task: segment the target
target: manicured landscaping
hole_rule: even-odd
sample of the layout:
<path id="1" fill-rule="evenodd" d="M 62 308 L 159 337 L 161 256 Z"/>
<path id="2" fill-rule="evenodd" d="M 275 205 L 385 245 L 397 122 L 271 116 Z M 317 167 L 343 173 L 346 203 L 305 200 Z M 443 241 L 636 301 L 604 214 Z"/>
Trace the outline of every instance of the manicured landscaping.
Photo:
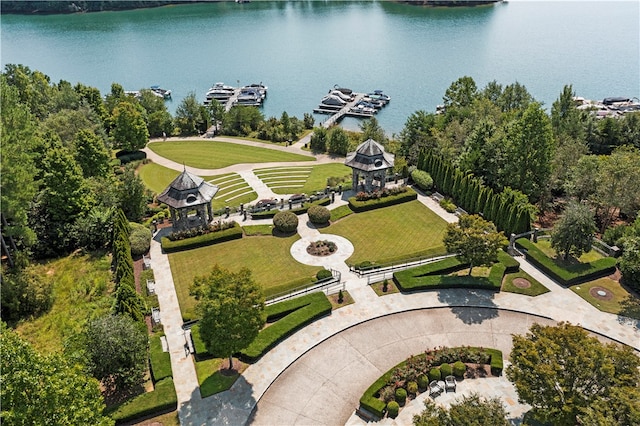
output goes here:
<path id="1" fill-rule="evenodd" d="M 195 362 L 196 371 L 199 384 L 201 397 L 204 398 L 220 392 L 228 390 L 234 383 L 247 366 L 237 361 L 233 364 L 236 368 L 240 363 L 241 367 L 238 371 L 223 374 L 220 369 L 224 360 L 219 358 L 211 358 Z"/>
<path id="2" fill-rule="evenodd" d="M 315 275 L 321 268 L 302 264 L 294 260 L 290 253 L 290 246 L 301 237 L 296 234 L 287 238 L 269 236 L 249 237 L 214 245 L 176 253 L 169 254 L 169 260 L 182 315 L 185 320 L 194 319 L 194 313 L 195 299 L 189 295 L 189 287 L 195 277 L 207 274 L 215 263 L 233 272 L 245 267 L 249 268 L 255 281 L 263 287 L 266 297 L 315 281 Z"/>
<path id="3" fill-rule="evenodd" d="M 109 415 L 115 420 L 117 424 L 130 422 L 150 415 L 170 412 L 177 409 L 177 397 L 173 380 L 170 376 L 155 384 L 155 388 L 153 391 L 144 393 L 135 397 L 120 405 L 109 408 Z"/>
<path id="4" fill-rule="evenodd" d="M 517 271 L 519 272 L 506 274 L 503 280 L 501 291 L 509 292 L 531 296 L 537 296 L 549 292 L 547 288 L 524 271 Z M 526 282 L 529 282 L 529 287 L 526 287 Z M 518 286 L 517 283 L 524 283 Z M 525 280 L 520 282 L 518 279 Z"/>
<path id="5" fill-rule="evenodd" d="M 161 243 L 163 251 L 169 253 L 194 249 L 195 248 L 208 246 L 228 241 L 242 238 L 243 234 L 242 228 L 240 226 L 237 222 L 233 222 L 233 227 L 219 231 L 211 232 L 197 236 L 173 241 L 166 237 L 161 237 Z"/>
<path id="6" fill-rule="evenodd" d="M 378 296 L 382 296 L 396 293 L 400 292 L 399 288 L 396 285 L 392 279 L 388 279 L 377 283 L 371 284 L 371 287 Z M 386 280 L 386 292 L 385 289 L 385 282 Z"/>
<path id="7" fill-rule="evenodd" d="M 624 308 L 624 302 L 628 300 L 631 295 L 616 281 L 608 277 L 604 277 L 593 281 L 587 282 L 572 286 L 571 289 L 573 291 L 595 307 L 602 311 L 614 314 L 619 314 Z M 624 311 L 628 315 L 628 311 Z M 599 290 L 603 293 L 598 293 Z"/>
<path id="8" fill-rule="evenodd" d="M 558 256 L 556 252 L 552 247 L 550 238 L 539 238 L 537 244 L 536 242 L 536 247 L 542 251 L 548 257 L 555 259 L 561 264 L 566 265 L 572 265 L 578 263 L 588 263 L 604 258 L 605 256 L 595 250 L 592 250 L 586 253 L 583 253 L 579 258 L 575 259 L 570 257 L 569 260 L 565 260 Z"/>
<path id="9" fill-rule="evenodd" d="M 360 200 L 358 195 L 349 198 L 349 207 L 355 212 L 362 212 L 404 203 L 417 199 L 417 193 L 412 189 L 407 187 L 404 191 L 394 194 L 397 191 L 402 191 L 398 188 L 385 189 L 382 193 L 382 196 L 368 199 L 366 200 Z M 388 190 L 390 194 L 385 195 Z"/>
<path id="10" fill-rule="evenodd" d="M 246 236 L 268 236 L 272 235 L 274 227 L 270 224 L 266 224 L 264 225 L 247 225 L 242 227 L 243 230 Z"/>
<path id="11" fill-rule="evenodd" d="M 332 306 L 332 311 L 348 305 L 355 303 L 355 302 L 351 295 L 345 289 L 342 293 L 342 302 L 340 302 L 340 297 L 339 293 L 332 294 L 327 297 L 330 302 Z"/>
<path id="12" fill-rule="evenodd" d="M 343 205 L 338 207 L 331 210 L 330 222 L 332 223 L 337 221 L 354 213 L 348 205 Z"/>
<path id="13" fill-rule="evenodd" d="M 282 194 L 305 193 L 309 195 L 316 191 L 321 191 L 325 189 L 327 185 L 327 179 L 331 177 L 343 178 L 347 179 L 343 185 L 343 190 L 350 186 L 351 169 L 342 163 L 329 163 L 310 167 L 282 167 L 254 170 L 255 174 L 259 177 L 277 194 Z"/>
<path id="14" fill-rule="evenodd" d="M 314 161 L 314 157 L 302 155 L 264 148 L 218 141 L 177 141 L 175 142 L 156 142 L 148 144 L 148 148 L 157 154 L 171 160 L 191 167 L 205 169 L 217 169 L 236 164 L 246 163 Z"/>
<path id="15" fill-rule="evenodd" d="M 380 263 L 398 261 L 413 257 L 444 254 L 445 250 L 442 241 L 446 226 L 446 222 L 417 200 L 410 202 L 362 213 L 353 214 L 346 217 L 326 228 L 322 228 L 319 232 L 340 235 L 348 239 L 354 246 L 355 252 L 347 261 L 351 266 L 366 261 Z"/>
<path id="16" fill-rule="evenodd" d="M 583 263 L 577 260 L 564 261 L 556 256 L 552 257 L 547 256 L 538 246 L 539 244 L 534 243 L 525 238 L 521 238 L 516 241 L 519 247 L 523 248 L 526 252 L 527 259 L 535 266 L 539 268 L 545 273 L 562 285 L 567 286 L 593 280 L 600 277 L 608 275 L 614 272 L 617 261 L 614 257 L 601 258 L 587 263 Z"/>

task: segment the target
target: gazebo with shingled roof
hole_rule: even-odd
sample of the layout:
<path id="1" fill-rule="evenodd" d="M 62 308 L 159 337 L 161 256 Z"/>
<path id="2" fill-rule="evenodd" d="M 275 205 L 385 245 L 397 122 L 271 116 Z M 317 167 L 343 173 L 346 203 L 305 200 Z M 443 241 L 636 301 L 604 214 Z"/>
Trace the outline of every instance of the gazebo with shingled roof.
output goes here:
<path id="1" fill-rule="evenodd" d="M 213 215 L 211 201 L 220 188 L 205 181 L 201 178 L 186 171 L 186 166 L 184 171 L 175 179 L 171 183 L 157 198 L 161 202 L 165 203 L 169 206 L 174 230 L 183 230 L 206 226 L 213 220 Z"/>
<path id="2" fill-rule="evenodd" d="M 387 172 L 394 167 L 394 155 L 386 152 L 381 144 L 372 139 L 368 139 L 357 147 L 356 151 L 347 154 L 345 164 L 352 168 L 352 187 L 357 193 L 360 189 L 366 192 L 372 192 L 377 189 L 381 189 L 385 187 Z"/>

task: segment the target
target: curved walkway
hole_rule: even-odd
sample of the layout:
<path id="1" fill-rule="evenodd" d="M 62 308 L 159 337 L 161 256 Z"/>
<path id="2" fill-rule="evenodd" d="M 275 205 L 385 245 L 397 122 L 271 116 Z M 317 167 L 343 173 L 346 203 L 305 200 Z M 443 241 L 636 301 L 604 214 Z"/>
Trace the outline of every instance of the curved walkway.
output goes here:
<path id="1" fill-rule="evenodd" d="M 422 326 L 427 328 L 439 323 L 431 338 L 439 340 L 431 345 L 426 335 L 417 351 L 440 344 L 452 345 L 446 339 L 470 343 L 480 336 L 497 341 L 493 345 L 499 348 L 509 344 L 511 330 L 520 325 L 508 311 L 520 312 L 528 320 L 534 316 L 547 318 L 551 321 L 568 321 L 589 330 L 640 350 L 640 321 L 630 320 L 599 311 L 569 289 L 559 286 L 520 257 L 521 268 L 550 289 L 549 293 L 533 298 L 516 294 L 454 289 L 419 293 L 409 295 L 399 293 L 378 297 L 364 280 L 351 274 L 343 259 L 337 255 L 323 258 L 323 266 L 341 271 L 345 286 L 356 303 L 344 307 L 302 329 L 277 346 L 245 371 L 230 390 L 204 399 L 200 397 L 193 359 L 185 353 L 185 339 L 182 329 L 182 320 L 167 256 L 162 253 L 157 235 L 151 246 L 151 265 L 154 271 L 162 318 L 168 343 L 178 399 L 179 414 L 182 425 L 241 425 L 246 423 L 257 404 L 256 422 L 266 422 L 264 417 L 269 403 L 275 406 L 276 396 L 271 397 L 270 386 L 280 386 L 280 378 L 297 378 L 295 371 L 305 366 L 296 362 L 302 355 L 315 356 L 316 349 L 323 350 L 326 341 L 337 342 L 334 351 L 338 356 L 355 355 L 348 346 L 362 338 L 350 328 L 370 322 L 383 325 L 375 335 L 363 340 L 373 348 L 367 354 L 390 349 L 388 337 L 406 336 L 412 341 L 413 326 L 405 322 L 400 331 L 388 326 L 391 317 L 403 318 L 412 311 L 438 307 L 446 321 L 437 322 L 432 315 L 423 316 L 432 319 Z M 296 413 L 297 423 L 309 423 L 304 419 L 315 419 L 291 407 L 307 406 L 309 392 L 304 388 L 300 389 L 279 410 Z M 356 401 L 367 386 L 381 374 L 384 364 L 375 362 L 363 356 L 359 358 L 363 363 L 368 360 L 372 367 L 361 373 L 375 378 L 363 380 L 366 385 L 359 390 Z M 449 222 L 454 222 L 458 218 L 447 213 L 428 197 L 419 196 L 418 200 Z M 318 230 L 308 226 L 307 216 L 302 215 L 298 231 L 302 237 L 318 238 Z M 181 171 L 183 166 L 153 154 L 148 155 L 156 162 Z M 329 370 L 340 370 L 346 359 L 332 360 Z M 330 381 L 322 380 L 335 393 L 348 392 Z M 274 417 L 267 422 L 280 425 L 289 422 L 283 417 Z M 198 174 L 212 175 L 219 171 L 188 169 Z M 332 409 L 333 400 L 329 398 L 324 403 L 325 412 Z M 254 165 L 237 165 L 237 170 L 251 170 Z M 347 193 L 331 207 L 346 203 Z M 478 331 L 483 327 L 489 327 L 492 335 Z M 512 321 L 501 322 L 506 315 L 512 316 Z M 338 411 L 346 413 L 346 405 Z M 353 411 L 356 404 L 349 400 Z M 249 219 L 242 224 L 254 223 Z M 349 351 L 341 352 L 344 346 Z M 306 380 L 302 375 L 297 380 Z"/>

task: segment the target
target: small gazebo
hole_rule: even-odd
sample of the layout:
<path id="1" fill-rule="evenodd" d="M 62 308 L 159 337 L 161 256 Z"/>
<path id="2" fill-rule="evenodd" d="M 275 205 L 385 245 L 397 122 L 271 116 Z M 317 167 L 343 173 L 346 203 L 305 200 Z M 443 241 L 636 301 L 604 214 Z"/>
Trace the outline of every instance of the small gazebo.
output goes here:
<path id="1" fill-rule="evenodd" d="M 183 172 L 156 198 L 169 206 L 174 230 L 182 230 L 206 226 L 213 220 L 213 214 L 211 205 L 211 201 L 220 188 L 205 181 L 201 178 L 186 171 L 186 167 Z"/>
<path id="2" fill-rule="evenodd" d="M 386 153 L 382 145 L 372 139 L 368 139 L 357 147 L 356 151 L 347 154 L 345 164 L 352 168 L 352 187 L 357 193 L 360 189 L 366 192 L 371 192 L 375 189 L 381 189 L 385 187 L 387 172 L 394 167 L 394 154 Z M 360 184 L 362 178 L 364 179 L 364 183 Z"/>

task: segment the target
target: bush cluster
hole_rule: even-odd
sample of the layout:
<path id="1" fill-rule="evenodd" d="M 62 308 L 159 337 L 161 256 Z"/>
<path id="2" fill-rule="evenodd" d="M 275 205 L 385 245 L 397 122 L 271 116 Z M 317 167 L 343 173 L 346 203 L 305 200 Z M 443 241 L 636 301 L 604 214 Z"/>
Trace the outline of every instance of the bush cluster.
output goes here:
<path id="1" fill-rule="evenodd" d="M 318 205 L 313 205 L 308 208 L 307 212 L 311 223 L 321 225 L 328 223 L 331 216 L 331 212 L 325 207 Z"/>
<path id="2" fill-rule="evenodd" d="M 400 194 L 408 191 L 408 187 L 404 186 L 398 186 L 400 187 L 384 188 L 381 190 L 376 190 L 372 192 L 358 192 L 355 197 L 357 201 L 365 201 L 383 198 Z"/>
<path id="3" fill-rule="evenodd" d="M 319 281 L 324 279 L 331 278 L 333 275 L 331 271 L 326 269 L 321 269 L 316 275 L 317 280 Z"/>
<path id="4" fill-rule="evenodd" d="M 424 191 L 428 191 L 432 189 L 433 185 L 433 180 L 430 174 L 422 170 L 416 169 L 411 172 L 411 177 L 414 182 L 420 189 Z"/>
<path id="5" fill-rule="evenodd" d="M 131 250 L 132 256 L 140 258 L 139 257 L 148 252 L 150 248 L 150 243 L 152 235 L 150 229 L 141 224 L 130 222 L 131 230 L 131 234 L 129 235 L 129 239 Z"/>
<path id="6" fill-rule="evenodd" d="M 234 227 L 238 224 L 234 221 L 230 221 L 226 222 L 219 221 L 214 223 L 207 226 L 197 227 L 173 232 L 166 237 L 171 241 L 177 241 L 196 237 L 207 234 L 226 230 Z"/>
<path id="7" fill-rule="evenodd" d="M 161 240 L 162 249 L 166 252 L 173 252 L 193 249 L 194 248 L 202 247 L 236 239 L 242 238 L 243 234 L 242 228 L 235 222 L 233 222 L 233 227 L 221 231 L 213 232 L 190 238 L 174 241 L 168 240 L 170 239 L 164 236 Z"/>
<path id="8" fill-rule="evenodd" d="M 138 161 L 143 160 L 147 158 L 147 154 L 143 151 L 120 151 L 116 154 L 116 158 L 121 161 L 119 162 L 123 165 L 134 161 Z"/>
<path id="9" fill-rule="evenodd" d="M 273 218 L 273 224 L 276 230 L 283 233 L 288 234 L 294 233 L 297 229 L 298 223 L 298 218 L 293 212 L 289 211 L 279 211 Z"/>
<path id="10" fill-rule="evenodd" d="M 440 200 L 439 204 L 443 209 L 449 213 L 453 213 L 456 211 L 457 207 L 450 199 L 446 198 Z"/>
<path id="11" fill-rule="evenodd" d="M 351 210 L 357 213 L 398 204 L 417 199 L 417 194 L 413 189 L 405 187 L 401 187 L 405 190 L 394 195 L 388 195 L 384 197 L 370 197 L 365 200 L 358 200 L 358 196 L 352 197 L 349 198 L 349 206 Z M 365 193 L 364 198 L 368 197 Z M 358 194 L 364 194 L 363 192 Z"/>

